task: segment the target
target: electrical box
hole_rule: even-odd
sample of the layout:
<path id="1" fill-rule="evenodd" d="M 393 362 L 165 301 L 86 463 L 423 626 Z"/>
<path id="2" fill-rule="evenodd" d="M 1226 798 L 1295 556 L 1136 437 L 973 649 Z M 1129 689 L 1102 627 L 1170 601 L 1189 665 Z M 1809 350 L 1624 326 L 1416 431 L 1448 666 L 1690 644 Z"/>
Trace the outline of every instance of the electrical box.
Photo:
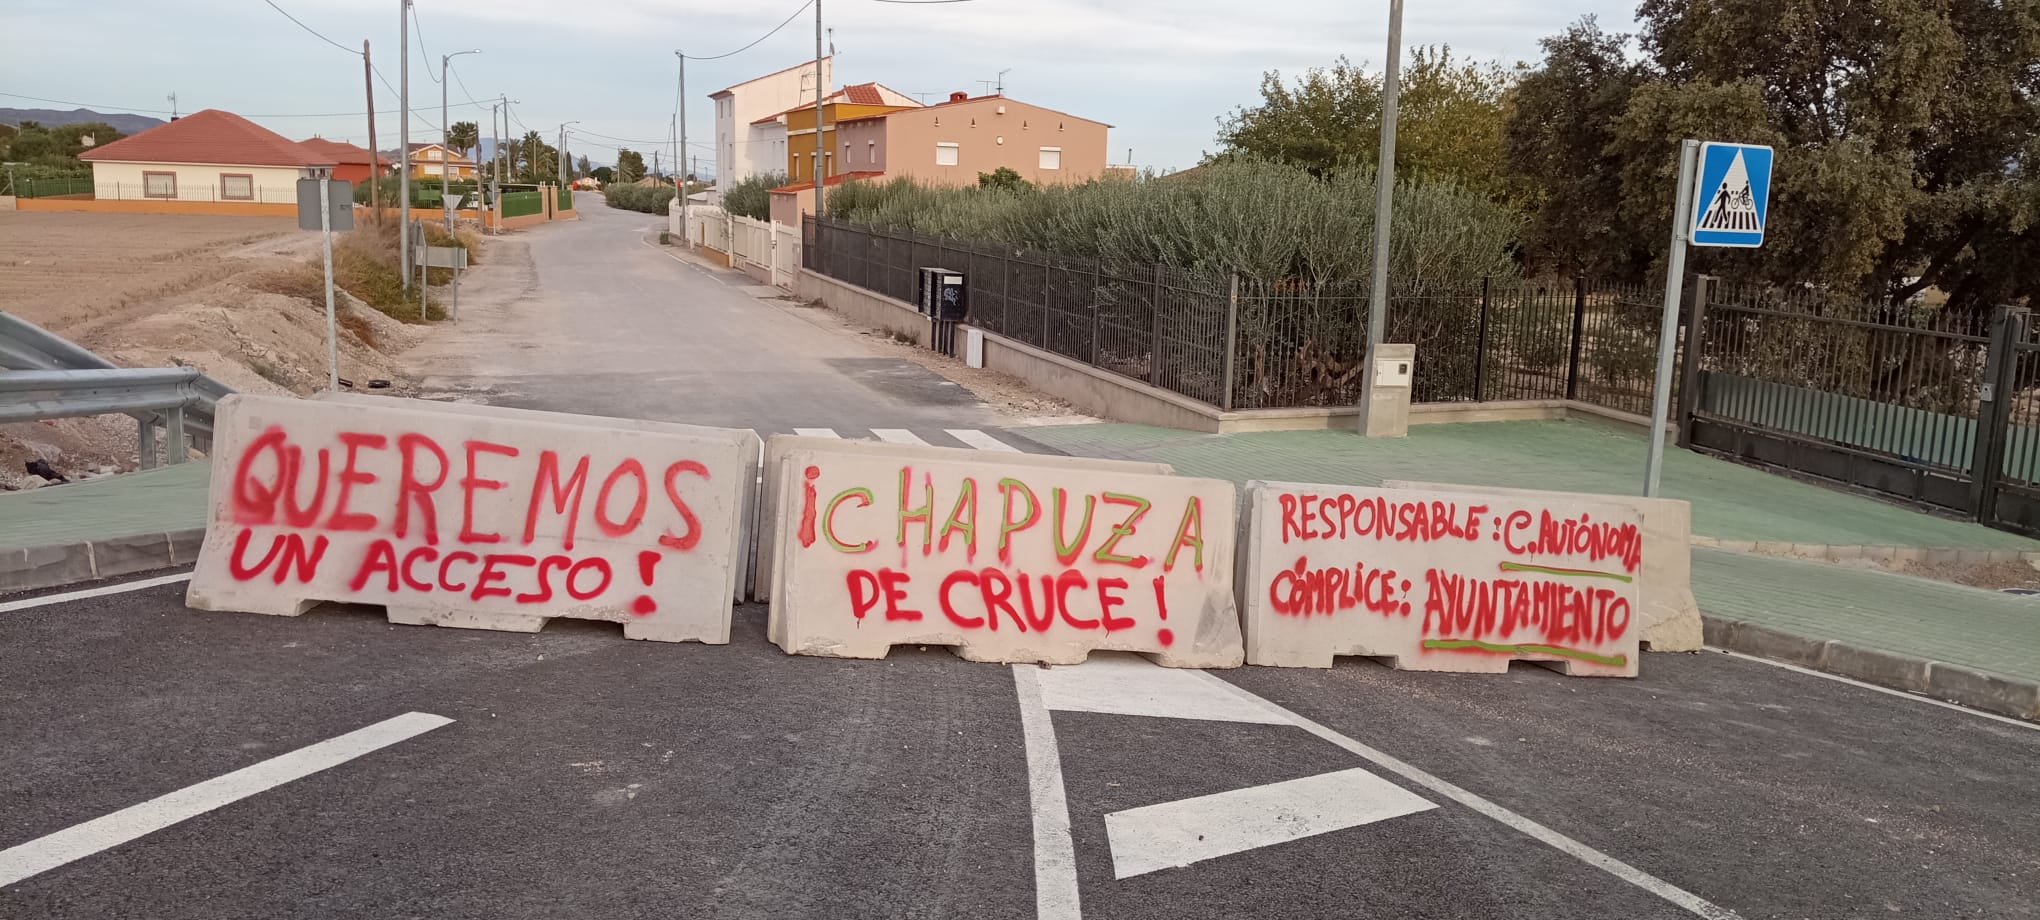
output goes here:
<path id="1" fill-rule="evenodd" d="M 947 321 L 960 321 L 967 318 L 967 305 L 964 274 L 941 270 L 931 279 L 935 289 L 934 314 L 935 318 Z"/>
<path id="2" fill-rule="evenodd" d="M 1375 361 L 1374 370 L 1374 386 L 1379 387 L 1391 387 L 1408 388 L 1412 386 L 1412 374 L 1413 362 L 1407 359 L 1391 358 L 1382 358 Z"/>

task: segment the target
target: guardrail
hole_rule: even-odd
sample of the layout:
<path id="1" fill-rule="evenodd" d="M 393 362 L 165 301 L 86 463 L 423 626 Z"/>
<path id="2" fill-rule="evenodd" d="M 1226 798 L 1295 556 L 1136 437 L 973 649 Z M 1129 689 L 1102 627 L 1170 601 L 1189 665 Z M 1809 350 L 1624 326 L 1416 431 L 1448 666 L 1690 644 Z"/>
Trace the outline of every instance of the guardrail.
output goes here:
<path id="1" fill-rule="evenodd" d="M 132 414 L 139 418 L 138 452 L 143 469 L 156 466 L 156 429 L 160 421 L 164 430 L 167 459 L 172 464 L 186 460 L 187 412 L 208 402 L 197 383 L 204 377 L 195 368 L 160 368 L 9 371 L 0 374 L 0 423 L 110 414 Z"/>
<path id="2" fill-rule="evenodd" d="M 0 422 L 106 414 L 127 414 L 138 420 L 138 456 L 143 469 L 157 466 L 156 431 L 168 431 L 169 462 L 182 462 L 185 453 L 182 446 L 186 437 L 201 451 L 211 450 L 215 404 L 234 390 L 192 368 L 119 368 L 88 350 L 5 311 L 0 311 L 0 402 Z M 175 402 L 157 405 L 152 401 L 168 397 L 153 388 L 171 385 L 179 395 Z M 85 376 L 36 377 L 48 373 Z M 111 372 L 116 376 L 89 376 Z"/>

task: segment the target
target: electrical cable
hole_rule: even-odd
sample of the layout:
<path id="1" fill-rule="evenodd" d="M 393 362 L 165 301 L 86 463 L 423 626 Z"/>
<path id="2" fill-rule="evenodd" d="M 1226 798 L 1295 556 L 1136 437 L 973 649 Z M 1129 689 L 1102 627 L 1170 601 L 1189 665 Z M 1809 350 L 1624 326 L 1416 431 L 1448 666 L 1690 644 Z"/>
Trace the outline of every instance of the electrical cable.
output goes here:
<path id="1" fill-rule="evenodd" d="M 271 0 L 264 0 L 265 3 L 304 30 L 338 49 L 357 56 L 361 55 L 360 51 L 342 45 L 307 25 Z"/>

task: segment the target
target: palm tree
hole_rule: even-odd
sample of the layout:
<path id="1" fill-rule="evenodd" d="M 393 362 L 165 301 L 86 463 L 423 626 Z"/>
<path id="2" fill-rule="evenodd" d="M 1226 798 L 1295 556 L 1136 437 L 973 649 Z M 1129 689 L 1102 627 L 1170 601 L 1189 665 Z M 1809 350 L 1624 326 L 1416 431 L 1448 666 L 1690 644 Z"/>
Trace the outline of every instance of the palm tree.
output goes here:
<path id="1" fill-rule="evenodd" d="M 447 144 L 465 156 L 471 156 L 471 152 L 477 147 L 479 142 L 478 127 L 475 122 L 469 121 L 454 122 L 447 130 Z"/>

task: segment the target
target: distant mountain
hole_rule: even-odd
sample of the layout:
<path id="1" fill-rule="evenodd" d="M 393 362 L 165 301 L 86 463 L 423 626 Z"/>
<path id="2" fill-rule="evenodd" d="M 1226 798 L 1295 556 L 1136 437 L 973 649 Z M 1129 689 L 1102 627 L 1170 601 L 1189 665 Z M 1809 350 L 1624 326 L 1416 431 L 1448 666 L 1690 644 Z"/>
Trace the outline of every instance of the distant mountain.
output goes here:
<path id="1" fill-rule="evenodd" d="M 18 125 L 25 121 L 35 121 L 49 128 L 78 123 L 103 122 L 110 125 L 125 135 L 131 135 L 167 123 L 163 120 L 147 116 L 123 113 L 103 113 L 81 108 L 68 111 L 45 109 L 21 109 L 0 107 L 0 123 Z"/>

